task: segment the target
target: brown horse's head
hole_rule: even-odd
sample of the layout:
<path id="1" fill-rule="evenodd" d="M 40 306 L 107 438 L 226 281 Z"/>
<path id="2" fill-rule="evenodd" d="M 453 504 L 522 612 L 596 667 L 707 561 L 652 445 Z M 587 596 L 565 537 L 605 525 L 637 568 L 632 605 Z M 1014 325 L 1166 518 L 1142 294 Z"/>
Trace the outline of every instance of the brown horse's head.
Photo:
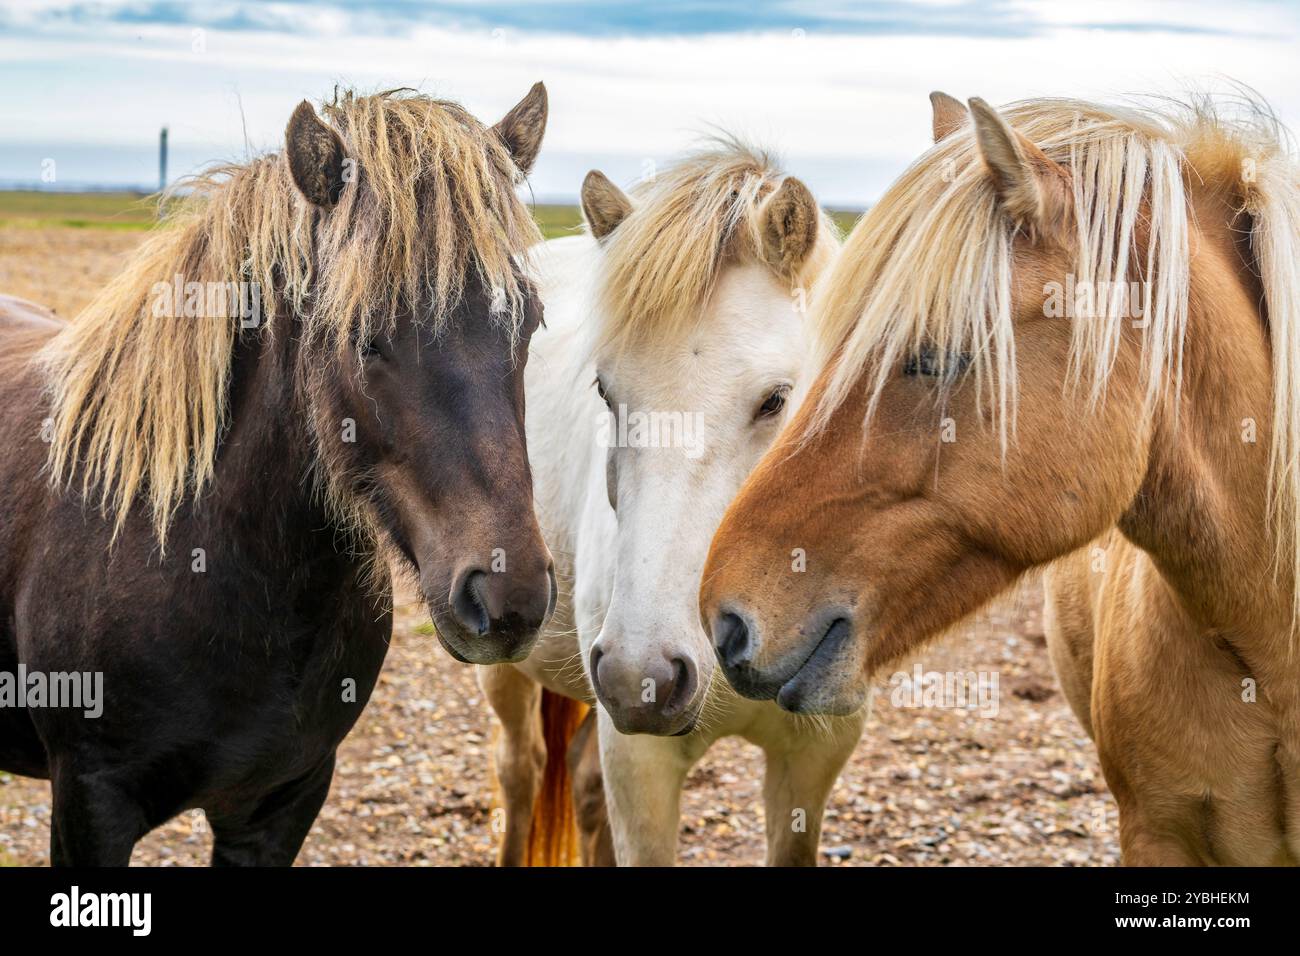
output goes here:
<path id="1" fill-rule="evenodd" d="M 456 104 L 405 91 L 337 95 L 320 116 L 304 101 L 289 120 L 284 151 L 211 171 L 191 181 L 189 195 L 168 206 L 163 223 L 77 321 L 41 351 L 54 415 L 48 472 L 54 485 L 80 480 L 82 496 L 97 501 L 119 535 L 137 502 L 149 515 L 161 548 L 178 510 L 202 507 L 203 494 L 250 452 L 249 430 L 271 429 L 282 460 L 257 463 L 268 475 L 290 473 L 290 498 L 278 514 L 351 533 L 360 558 L 374 557 L 384 539 L 416 570 L 443 644 L 459 659 L 486 664 L 526 656 L 556 597 L 551 560 L 535 520 L 524 430 L 523 374 L 530 336 L 541 320 L 541 306 L 524 270 L 529 247 L 541 237 L 516 188 L 536 160 L 548 113 L 545 89 L 539 83 L 497 125 L 488 128 Z M 306 467 L 327 509 L 295 483 Z"/>
<path id="2" fill-rule="evenodd" d="M 744 486 L 719 527 L 702 579 L 701 614 L 729 680 L 742 693 L 799 712 L 845 713 L 863 704 L 871 673 L 981 606 L 1029 569 L 1081 547 L 1115 524 L 1138 538 L 1168 534 L 1142 504 L 1159 498 L 1179 469 L 1207 467 L 1200 452 L 1170 451 L 1178 409 L 1201 366 L 1183 351 L 1189 299 L 1189 244 L 1203 235 L 1189 220 L 1184 151 L 1199 126 L 1162 125 L 1149 114 L 1118 114 L 1080 103 L 1029 101 L 1000 114 L 978 99 L 965 108 L 941 95 L 935 98 L 937 143 L 866 215 L 852 234 L 814 309 L 828 362 L 799 415 Z M 1242 367 L 1267 380 L 1266 345 L 1225 223 L 1223 243 L 1201 243 L 1199 266 L 1222 279 L 1212 291 L 1225 346 L 1213 363 L 1241 352 Z M 1242 405 L 1229 414 L 1269 420 L 1268 408 Z M 1253 445 L 1240 452 L 1253 469 L 1268 459 Z M 1240 323 L 1228 337 L 1226 315 Z M 1251 502 L 1263 503 L 1262 479 Z"/>
<path id="3" fill-rule="evenodd" d="M 481 664 L 525 658 L 556 600 L 553 564 L 535 519 L 524 427 L 524 370 L 530 337 L 541 321 L 542 307 L 519 262 L 536 233 L 528 212 L 514 195 L 515 183 L 532 167 L 547 117 L 545 90 L 540 84 L 495 127 L 487 128 L 456 106 L 420 97 L 353 98 L 327 108 L 327 124 L 304 102 L 287 129 L 287 163 L 295 184 L 314 209 L 316 285 L 303 331 L 298 367 L 310 404 L 313 433 L 330 502 L 343 513 L 385 534 L 417 572 L 441 642 L 456 659 Z"/>

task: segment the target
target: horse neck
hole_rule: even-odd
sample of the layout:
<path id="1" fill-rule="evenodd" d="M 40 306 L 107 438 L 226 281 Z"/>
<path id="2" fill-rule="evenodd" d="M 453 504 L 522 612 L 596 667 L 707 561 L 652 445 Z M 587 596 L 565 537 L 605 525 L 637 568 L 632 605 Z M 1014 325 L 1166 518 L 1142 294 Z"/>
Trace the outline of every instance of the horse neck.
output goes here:
<path id="1" fill-rule="evenodd" d="M 236 341 L 231 367 L 229 390 L 229 425 L 218 449 L 213 483 L 204 495 L 214 500 L 217 521 L 230 520 L 242 527 L 262 527 L 268 546 L 268 560 L 292 561 L 319 548 L 321 532 L 330 530 L 328 516 L 307 476 L 312 472 L 314 456 L 305 401 L 300 391 L 296 365 L 296 338 L 291 317 L 283 317 L 259 335 L 246 334 Z"/>
<path id="2" fill-rule="evenodd" d="M 1154 423 L 1146 478 L 1133 505 L 1120 522 L 1122 531 L 1149 553 L 1195 626 L 1227 637 L 1246 649 L 1255 641 L 1271 641 L 1290 621 L 1290 576 L 1284 572 L 1274 581 L 1267 498 L 1272 412 L 1270 351 L 1267 331 L 1255 303 L 1262 301 L 1262 292 L 1250 266 L 1249 235 L 1225 201 L 1203 193 L 1192 195 L 1198 233 L 1192 241 L 1188 322 L 1181 393 L 1164 401 Z"/>

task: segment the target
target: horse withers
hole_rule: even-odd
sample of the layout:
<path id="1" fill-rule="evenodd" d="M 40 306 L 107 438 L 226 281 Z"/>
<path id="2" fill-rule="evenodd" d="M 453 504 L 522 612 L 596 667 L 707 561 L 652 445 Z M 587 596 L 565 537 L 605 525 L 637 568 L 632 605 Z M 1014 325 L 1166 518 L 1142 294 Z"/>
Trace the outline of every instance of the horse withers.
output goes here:
<path id="1" fill-rule="evenodd" d="M 65 325 L 32 305 L 0 304 L 0 433 L 8 450 L 0 465 L 0 671 L 44 679 L 90 673 L 103 683 L 100 715 L 28 695 L 27 706 L 0 708 L 0 768 L 53 781 L 52 863 L 125 865 L 139 837 L 185 808 L 204 808 L 212 825 L 216 864 L 290 864 L 329 790 L 336 750 L 373 690 L 391 635 L 390 565 L 414 569 L 445 648 L 461 661 L 486 663 L 526 657 L 555 601 L 552 561 L 535 522 L 523 418 L 525 349 L 542 311 L 519 257 L 538 236 L 515 188 L 537 157 L 547 111 L 541 84 L 491 129 L 452 103 L 403 92 L 335 97 L 322 118 L 305 102 L 292 114 L 285 151 L 205 175 L 85 311 Z"/>
<path id="2" fill-rule="evenodd" d="M 814 310 L 825 369 L 798 417 L 741 491 L 717 532 L 703 579 L 700 604 L 728 679 L 740 692 L 799 713 L 838 713 L 865 699 L 870 675 L 955 624 L 1029 573 L 1049 565 L 1049 642 L 1068 697 L 1097 744 L 1103 771 L 1119 806 L 1121 855 L 1127 864 L 1280 864 L 1300 861 L 1300 631 L 1297 627 L 1300 487 L 1300 174 L 1268 109 L 1245 95 L 1231 116 L 1210 101 L 1138 110 L 1059 100 L 1029 100 L 1002 110 L 935 95 L 937 144 L 896 182 L 855 228 Z M 808 547 L 807 573 L 787 573 L 787 548 Z"/>

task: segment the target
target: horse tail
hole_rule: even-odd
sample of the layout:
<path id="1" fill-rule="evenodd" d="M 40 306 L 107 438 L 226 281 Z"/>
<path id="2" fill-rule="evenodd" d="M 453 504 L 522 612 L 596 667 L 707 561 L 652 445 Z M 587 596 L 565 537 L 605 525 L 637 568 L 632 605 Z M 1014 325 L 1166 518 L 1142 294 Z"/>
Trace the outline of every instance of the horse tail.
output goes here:
<path id="1" fill-rule="evenodd" d="M 541 710 L 546 757 L 542 784 L 533 811 L 525 860 L 526 866 L 569 866 L 578 864 L 578 832 L 568 769 L 568 747 L 590 708 L 586 704 L 543 688 Z"/>

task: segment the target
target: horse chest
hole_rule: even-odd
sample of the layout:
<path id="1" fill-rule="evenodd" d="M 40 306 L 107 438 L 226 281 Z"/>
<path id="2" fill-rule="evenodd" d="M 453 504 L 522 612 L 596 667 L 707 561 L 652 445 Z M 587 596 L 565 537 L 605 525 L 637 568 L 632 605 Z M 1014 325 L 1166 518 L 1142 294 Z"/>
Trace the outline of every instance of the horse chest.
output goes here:
<path id="1" fill-rule="evenodd" d="M 310 589 L 249 587 L 213 576 L 197 578 L 186 593 L 177 588 L 158 592 L 160 599 L 115 608 L 111 617 L 102 613 L 104 602 L 98 595 L 80 603 L 72 594 L 35 604 L 21 624 L 20 650 L 31 669 L 103 673 L 103 714 L 93 722 L 59 710 L 29 711 L 28 719 L 44 741 L 49 762 L 64 758 L 136 768 L 133 778 L 164 807 L 219 805 L 269 791 L 310 771 L 328 758 L 358 719 L 377 680 L 391 635 L 391 617 L 375 613 L 373 600 L 346 581 Z"/>
<path id="2" fill-rule="evenodd" d="M 391 636 L 391 625 L 386 617 L 370 626 L 324 630 L 313 639 L 299 634 L 296 640 L 284 640 L 284 634 L 269 636 L 261 647 L 242 657 L 237 666 L 211 689 L 209 699 L 220 708 L 229 700 L 246 703 L 225 720 L 205 705 L 204 723 L 220 722 L 224 728 L 216 743 L 214 760 L 227 765 L 233 774 L 259 781 L 294 778 L 332 753 L 361 715 L 377 680 Z"/>

